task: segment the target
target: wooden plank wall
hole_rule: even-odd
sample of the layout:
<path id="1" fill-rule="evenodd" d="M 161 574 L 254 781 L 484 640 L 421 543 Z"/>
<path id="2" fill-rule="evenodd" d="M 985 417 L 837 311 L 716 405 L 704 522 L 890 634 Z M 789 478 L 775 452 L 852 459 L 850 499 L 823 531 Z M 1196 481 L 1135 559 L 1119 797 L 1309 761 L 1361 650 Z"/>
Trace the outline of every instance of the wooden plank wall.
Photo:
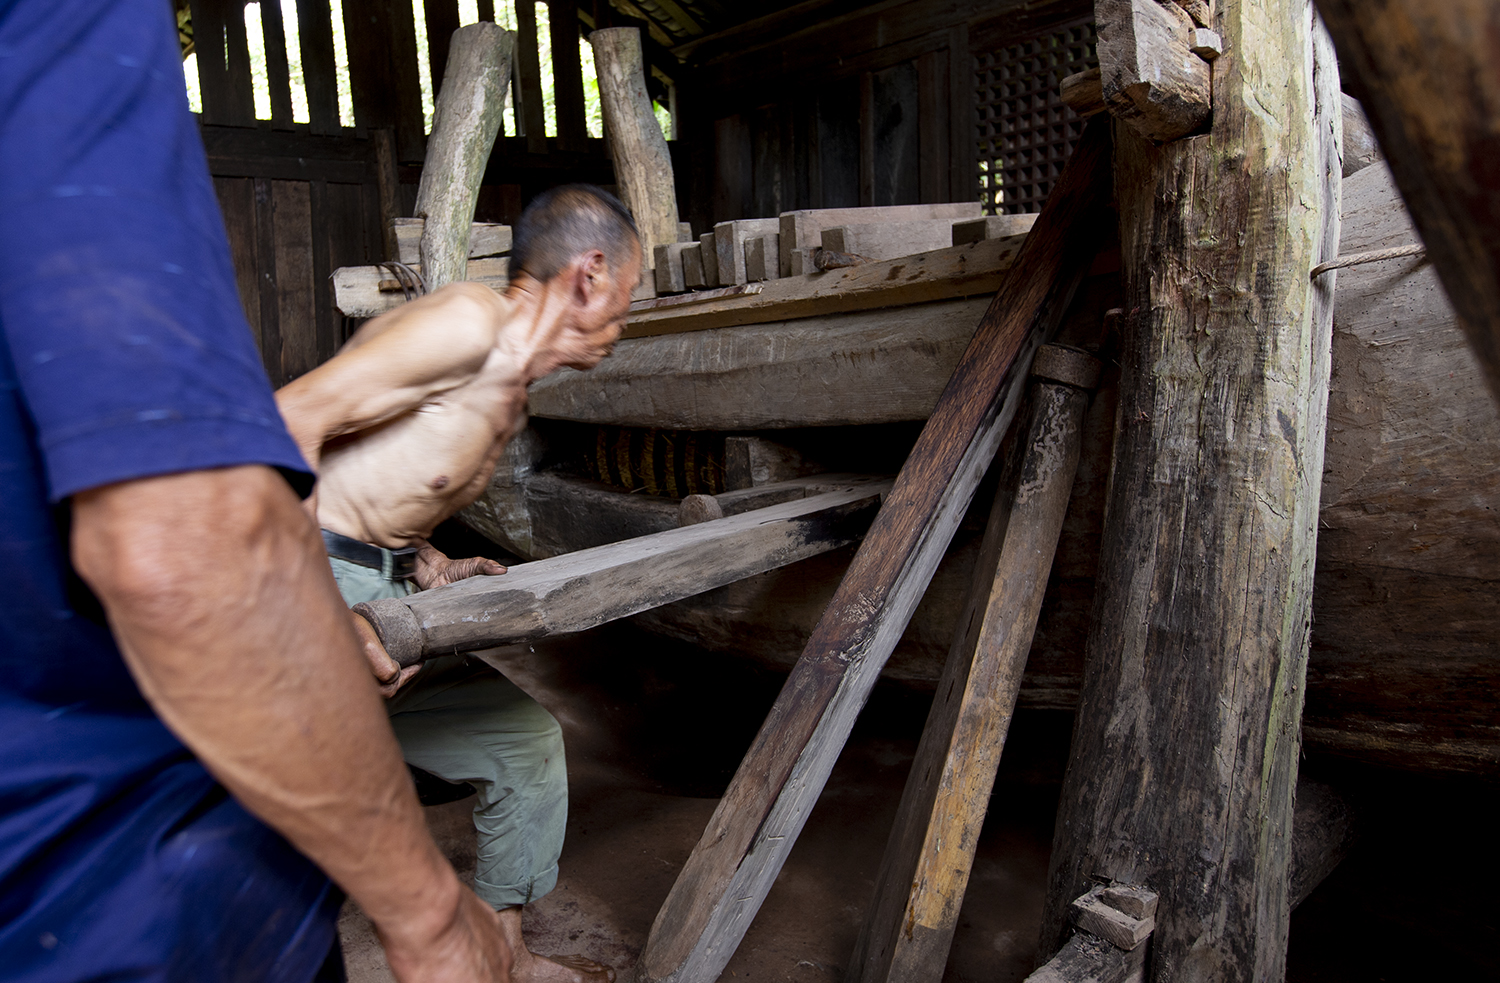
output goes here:
<path id="1" fill-rule="evenodd" d="M 329 274 L 340 266 L 374 263 L 387 257 L 383 231 L 391 217 L 411 214 L 426 146 L 414 14 L 410 0 L 344 0 L 342 5 L 355 125 L 341 126 L 333 27 L 328 0 L 295 0 L 309 122 L 295 123 L 282 7 L 271 0 L 260 4 L 265 40 L 271 119 L 256 120 L 244 0 L 190 0 L 203 108 L 201 129 L 232 250 L 241 297 L 273 385 L 282 385 L 334 354 L 348 327 L 334 307 Z M 581 180 L 610 187 L 615 177 L 603 140 L 587 137 L 577 32 L 591 28 L 600 11 L 563 0 L 547 0 L 557 116 L 557 136 L 545 136 L 535 8 L 518 3 L 522 33 L 529 31 L 531 58 L 520 58 L 513 83 L 519 132 L 497 139 L 475 214 L 480 221 L 514 222 L 529 198 L 553 185 Z M 451 32 L 459 26 L 458 0 L 424 0 L 431 78 L 440 87 Z M 479 18 L 494 19 L 494 0 L 480 0 Z M 676 60 L 654 45 L 649 55 L 658 63 Z"/>
<path id="2" fill-rule="evenodd" d="M 709 193 L 695 195 L 683 212 L 697 227 L 735 218 L 768 217 L 790 209 L 971 200 L 977 193 L 974 117 L 974 55 L 1093 11 L 1088 0 L 980 0 L 943 4 L 911 0 L 862 10 L 850 4 L 827 5 L 827 18 L 813 23 L 791 10 L 679 48 L 695 73 L 695 85 L 679 91 L 680 124 L 694 143 L 691 156 L 705 171 L 691 180 Z"/>

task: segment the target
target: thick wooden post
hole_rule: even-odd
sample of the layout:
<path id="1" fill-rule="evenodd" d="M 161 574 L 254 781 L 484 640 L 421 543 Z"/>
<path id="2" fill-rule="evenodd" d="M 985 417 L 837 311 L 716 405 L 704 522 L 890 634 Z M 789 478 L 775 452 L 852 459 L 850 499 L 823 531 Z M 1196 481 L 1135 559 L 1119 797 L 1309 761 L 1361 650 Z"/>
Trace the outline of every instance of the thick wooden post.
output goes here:
<path id="1" fill-rule="evenodd" d="M 509 83 L 513 35 L 493 23 L 481 22 L 458 29 L 453 35 L 415 206 L 416 217 L 426 219 L 421 240 L 422 273 L 430 291 L 466 277 L 470 230 L 479 188 L 502 116 L 505 93 Z"/>
<path id="2" fill-rule="evenodd" d="M 966 628 L 954 640 L 907 782 L 877 880 L 875 893 L 845 975 L 845 983 L 935 983 L 942 979 L 974 857 L 1074 483 L 1081 449 L 1083 419 L 1101 366 L 1091 355 L 1051 344 L 1040 350 L 1033 366 L 1029 421 L 996 492 L 969 595 L 957 624 Z"/>
<path id="3" fill-rule="evenodd" d="M 1496 62 L 1495 38 L 1500 30 L 1500 8 L 1484 0 L 1377 0 L 1318 0 L 1344 71 L 1371 122 L 1404 199 L 1495 398 L 1500 401 L 1500 172 L 1500 139 L 1495 126 L 1500 114 L 1500 68 Z"/>
<path id="4" fill-rule="evenodd" d="M 607 28 L 593 31 L 589 37 L 594 53 L 604 123 L 622 201 L 630 211 L 639 230 L 645 266 L 651 265 L 656 247 L 679 241 L 678 215 L 672 165 L 665 138 L 655 118 L 645 83 L 645 72 L 639 28 Z"/>
<path id="5" fill-rule="evenodd" d="M 1126 320 L 1114 461 L 1081 701 L 1058 815 L 1042 936 L 1044 955 L 1062 944 L 1067 907 L 1097 876 L 1146 886 L 1161 895 L 1149 970 L 1154 981 L 1277 981 L 1283 977 L 1289 909 L 1288 864 L 1325 433 L 1333 284 L 1309 271 L 1336 253 L 1339 225 L 1339 82 L 1331 45 L 1315 24 L 1311 0 L 1220 0 L 1216 23 L 1226 51 L 1215 63 L 1211 134 L 1156 147 L 1116 125 L 1116 187 L 1120 208 Z"/>

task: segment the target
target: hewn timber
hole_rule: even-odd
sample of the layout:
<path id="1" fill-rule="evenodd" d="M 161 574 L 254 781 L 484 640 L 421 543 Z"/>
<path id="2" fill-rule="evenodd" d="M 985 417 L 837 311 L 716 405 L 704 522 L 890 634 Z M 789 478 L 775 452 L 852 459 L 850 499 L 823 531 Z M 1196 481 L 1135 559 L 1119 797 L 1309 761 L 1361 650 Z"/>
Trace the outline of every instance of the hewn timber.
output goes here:
<path id="1" fill-rule="evenodd" d="M 349 317 L 373 317 L 400 306 L 407 298 L 398 285 L 397 274 L 384 266 L 340 267 L 333 275 L 336 306 L 340 312 Z M 466 262 L 465 279 L 485 284 L 502 292 L 508 283 L 508 257 L 487 257 Z M 424 268 L 419 265 L 412 268 L 425 276 Z"/>
<path id="2" fill-rule="evenodd" d="M 1318 0 L 1318 7 L 1332 34 L 1344 74 L 1370 121 L 1465 332 L 1483 368 L 1492 397 L 1500 401 L 1500 182 L 1495 171 L 1500 145 L 1494 121 L 1500 117 L 1500 84 L 1494 39 L 1500 28 L 1500 8 L 1482 0 L 1452 0 L 1444 3 L 1404 0 L 1363 3 L 1352 0 Z"/>
<path id="3" fill-rule="evenodd" d="M 1055 331 L 1100 242 L 1110 193 L 1107 129 L 1089 125 L 1005 282 L 993 301 L 855 559 L 658 915 L 636 971 L 638 980 L 707 981 L 717 978 L 770 888 L 818 796 L 858 712 L 927 585 L 1014 413 L 1033 352 Z"/>
<path id="4" fill-rule="evenodd" d="M 1287 874 L 1311 608 L 1334 287 L 1308 271 L 1337 253 L 1340 185 L 1338 73 L 1331 46 L 1316 24 L 1311 0 L 1219 0 L 1218 25 L 1234 55 L 1216 62 L 1212 134 L 1157 147 L 1121 127 L 1115 156 L 1125 291 L 1120 420 L 1083 686 L 1058 816 L 1041 939 L 1043 953 L 1062 945 L 1067 907 L 1096 877 L 1148 885 L 1161 895 L 1149 972 L 1155 981 L 1277 981 L 1284 973 L 1289 906 Z"/>
<path id="5" fill-rule="evenodd" d="M 431 292 L 450 282 L 466 279 L 470 232 L 478 193 L 501 120 L 506 91 L 509 86 L 513 36 L 493 23 L 482 22 L 463 27 L 452 35 L 447 64 L 435 107 L 433 125 L 415 204 L 415 216 L 425 219 L 420 246 L 424 277 Z"/>
<path id="6" fill-rule="evenodd" d="M 910 771 L 876 881 L 876 888 L 844 977 L 848 983 L 934 983 L 942 979 L 1028 655 L 1077 469 L 1090 390 L 1098 381 L 1099 361 L 1083 353 L 1045 345 L 1035 360 L 1027 424 L 997 488 L 968 599 L 957 624 L 969 626 L 956 636 Z M 1047 369 L 1048 375 L 1068 375 L 1066 383 L 1042 376 L 1047 354 L 1062 368 Z"/>
<path id="7" fill-rule="evenodd" d="M 355 607 L 375 628 L 390 656 L 405 666 L 428 658 L 583 630 L 842 546 L 859 539 L 876 511 L 881 493 L 862 482 L 853 487 L 716 520 L 513 567 L 501 577 L 477 577 L 399 599 L 379 600 Z"/>
<path id="8" fill-rule="evenodd" d="M 477 222 L 470 225 L 467 258 L 471 259 L 504 255 L 510 252 L 512 240 L 511 226 Z M 426 220 L 420 218 L 398 218 L 394 220 L 394 233 L 397 245 L 396 259 L 412 267 L 421 264 L 420 244 Z"/>
<path id="9" fill-rule="evenodd" d="M 783 213 L 777 221 L 779 226 L 770 230 L 780 233 L 779 247 L 781 275 L 789 276 L 804 272 L 793 269 L 792 253 L 821 247 L 821 233 L 826 229 L 844 225 L 948 219 L 974 219 L 982 216 L 978 201 L 929 204 L 796 210 Z"/>
<path id="10" fill-rule="evenodd" d="M 620 197 L 635 219 L 643 251 L 643 264 L 651 265 L 656 247 L 679 241 L 678 216 L 672 165 L 665 138 L 654 115 L 646 88 L 639 29 L 633 28 L 605 28 L 592 31 L 588 37 L 594 53 L 604 125 L 611 150 Z"/>
<path id="11" fill-rule="evenodd" d="M 1198 129 L 1207 122 L 1213 109 L 1210 64 L 1192 50 L 1193 21 L 1181 7 L 1158 0 L 1096 0 L 1095 13 L 1102 99 L 1111 114 L 1151 141 L 1172 141 Z"/>

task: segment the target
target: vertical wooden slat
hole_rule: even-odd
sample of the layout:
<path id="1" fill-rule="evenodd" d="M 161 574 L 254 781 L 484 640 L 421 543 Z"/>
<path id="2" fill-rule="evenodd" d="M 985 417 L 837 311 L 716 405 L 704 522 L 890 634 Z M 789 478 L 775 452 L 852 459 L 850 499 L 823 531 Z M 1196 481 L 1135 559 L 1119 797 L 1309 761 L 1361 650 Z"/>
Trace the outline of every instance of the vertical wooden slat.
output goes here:
<path id="1" fill-rule="evenodd" d="M 866 207 L 873 206 L 875 195 L 875 167 L 874 80 L 872 72 L 863 72 L 860 76 L 859 103 L 859 206 Z"/>
<path id="2" fill-rule="evenodd" d="M 516 102 L 516 120 L 520 134 L 527 138 L 528 153 L 546 154 L 544 109 L 540 79 L 540 67 L 537 26 L 533 0 L 517 0 L 516 7 L 518 29 L 516 63 L 521 98 Z"/>
<path id="3" fill-rule="evenodd" d="M 967 25 L 959 25 L 949 31 L 948 85 L 949 133 L 950 144 L 948 201 L 974 200 L 977 195 L 974 100 L 974 69 Z"/>
<path id="4" fill-rule="evenodd" d="M 259 349 L 261 343 L 260 330 L 260 296 L 256 270 L 257 247 L 253 180 L 248 178 L 214 178 L 213 180 L 229 243 L 238 292 L 253 336 Z"/>
<path id="5" fill-rule="evenodd" d="M 713 216 L 716 220 L 723 221 L 747 217 L 751 198 L 751 161 L 752 153 L 750 130 L 743 116 L 735 115 L 714 121 L 715 166 L 714 205 Z"/>
<path id="6" fill-rule="evenodd" d="M 314 292 L 314 253 L 310 185 L 304 181 L 275 180 L 271 182 L 277 315 L 281 338 L 280 364 L 284 384 L 315 367 L 317 363 L 317 322 Z"/>
<path id="7" fill-rule="evenodd" d="M 343 5 L 353 100 L 357 126 L 363 130 L 394 127 L 398 161 L 421 161 L 425 142 L 413 14 L 411 4 L 402 0 L 351 0 Z"/>
<path id="8" fill-rule="evenodd" d="M 291 129 L 293 125 L 289 62 L 282 11 L 279 0 L 264 0 L 260 3 L 262 28 L 273 129 Z"/>
<path id="9" fill-rule="evenodd" d="M 440 90 L 453 34 L 460 26 L 457 0 L 424 0 L 424 4 L 434 105 Z"/>
<path id="10" fill-rule="evenodd" d="M 919 199 L 923 204 L 948 201 L 949 152 L 950 144 L 947 138 L 948 114 L 946 105 L 949 53 L 945 48 L 923 53 L 918 59 L 919 163 Z"/>
<path id="11" fill-rule="evenodd" d="M 494 5 L 493 0 L 478 0 L 477 5 L 477 15 L 479 21 L 490 22 L 495 22 Z"/>
<path id="12" fill-rule="evenodd" d="M 250 127 L 255 125 L 255 113 L 248 44 L 244 15 L 244 0 L 228 0 L 224 13 L 224 36 L 228 55 L 226 64 L 228 101 L 227 122 L 231 125 Z"/>
<path id="13" fill-rule="evenodd" d="M 331 260 L 335 230 L 333 219 L 333 203 L 326 180 L 314 180 L 309 185 L 309 208 L 312 225 L 312 279 L 314 354 L 315 364 L 320 364 L 332 356 L 338 345 L 336 315 L 333 305 L 333 291 L 330 276 L 334 269 Z"/>
<path id="14" fill-rule="evenodd" d="M 337 70 L 333 38 L 330 6 L 327 0 L 297 0 L 298 33 L 309 116 L 309 129 L 313 134 L 329 135 L 340 133 L 337 82 Z"/>
<path id="15" fill-rule="evenodd" d="M 272 180 L 256 177 L 253 181 L 254 193 L 255 262 L 257 291 L 259 298 L 259 334 L 262 359 L 273 387 L 279 387 L 286 381 L 281 362 L 282 343 L 278 301 L 274 208 Z"/>
<path id="16" fill-rule="evenodd" d="M 203 108 L 202 121 L 207 124 L 227 124 L 228 100 L 228 84 L 224 48 L 224 5 L 222 0 L 192 0 L 191 13 Z"/>
<path id="17" fill-rule="evenodd" d="M 376 181 L 379 240 L 382 244 L 379 259 L 395 259 L 398 255 L 392 222 L 399 215 L 408 214 L 401 209 L 399 198 L 399 179 L 395 156 L 394 135 L 390 129 L 382 128 L 371 133 Z"/>
<path id="18" fill-rule="evenodd" d="M 576 4 L 571 0 L 553 0 L 549 5 L 549 23 L 554 85 L 554 94 L 560 149 L 582 151 L 587 136 L 579 42 L 579 27 Z"/>

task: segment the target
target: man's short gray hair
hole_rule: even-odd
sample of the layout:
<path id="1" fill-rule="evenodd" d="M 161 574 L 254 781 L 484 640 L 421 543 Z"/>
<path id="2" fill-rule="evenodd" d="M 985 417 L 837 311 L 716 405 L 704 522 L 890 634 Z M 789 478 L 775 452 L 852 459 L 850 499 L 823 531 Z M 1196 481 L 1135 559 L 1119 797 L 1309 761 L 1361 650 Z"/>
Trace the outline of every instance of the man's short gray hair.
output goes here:
<path id="1" fill-rule="evenodd" d="M 524 273 L 541 282 L 551 280 L 574 258 L 593 249 L 602 251 L 612 271 L 618 272 L 628 263 L 639 243 L 638 232 L 630 213 L 616 197 L 596 186 L 584 184 L 571 184 L 550 189 L 537 196 L 526 208 L 514 230 L 510 260 L 511 277 Z"/>

